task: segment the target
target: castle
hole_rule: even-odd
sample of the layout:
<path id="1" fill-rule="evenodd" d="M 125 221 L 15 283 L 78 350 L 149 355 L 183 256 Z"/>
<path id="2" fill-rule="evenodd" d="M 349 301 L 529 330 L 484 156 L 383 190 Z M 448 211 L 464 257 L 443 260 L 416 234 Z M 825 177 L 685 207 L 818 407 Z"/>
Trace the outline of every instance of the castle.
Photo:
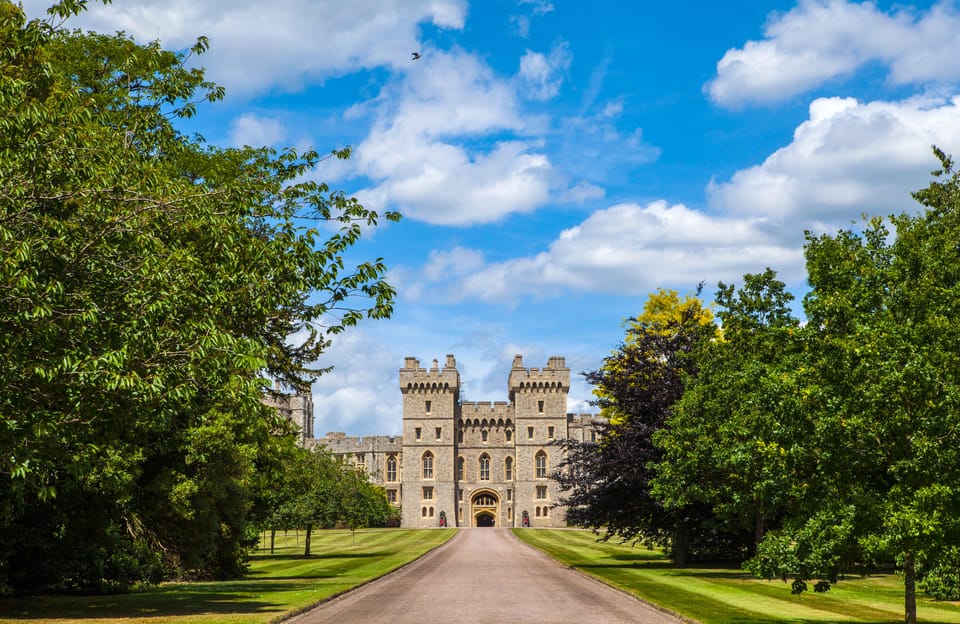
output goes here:
<path id="1" fill-rule="evenodd" d="M 520 355 L 515 356 L 508 379 L 508 401 L 472 402 L 460 401 L 460 375 L 453 355 L 447 355 L 442 369 L 435 359 L 428 370 L 415 357 L 407 357 L 398 373 L 402 398 L 403 436 L 347 436 L 340 432 L 312 439 L 312 401 L 300 394 L 285 398 L 274 396 L 274 404 L 301 427 L 306 445 L 319 444 L 351 461 L 367 472 L 371 481 L 384 487 L 390 502 L 401 507 L 401 526 L 410 528 L 446 526 L 565 527 L 566 520 L 557 483 L 550 477 L 560 466 L 562 448 L 555 443 L 560 439 L 595 440 L 599 415 L 565 413 L 571 375 L 563 357 L 550 357 L 545 368 L 525 368 Z"/>

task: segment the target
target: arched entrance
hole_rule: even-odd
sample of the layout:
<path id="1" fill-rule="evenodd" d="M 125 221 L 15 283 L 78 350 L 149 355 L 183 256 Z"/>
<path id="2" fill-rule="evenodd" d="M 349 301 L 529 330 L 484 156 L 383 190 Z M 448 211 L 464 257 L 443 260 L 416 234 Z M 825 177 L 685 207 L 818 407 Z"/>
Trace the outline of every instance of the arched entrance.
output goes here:
<path id="1" fill-rule="evenodd" d="M 492 527 L 496 526 L 496 519 L 499 515 L 499 497 L 495 492 L 488 490 L 482 490 L 473 494 L 471 501 L 471 515 L 473 519 L 472 525 L 478 527 Z"/>

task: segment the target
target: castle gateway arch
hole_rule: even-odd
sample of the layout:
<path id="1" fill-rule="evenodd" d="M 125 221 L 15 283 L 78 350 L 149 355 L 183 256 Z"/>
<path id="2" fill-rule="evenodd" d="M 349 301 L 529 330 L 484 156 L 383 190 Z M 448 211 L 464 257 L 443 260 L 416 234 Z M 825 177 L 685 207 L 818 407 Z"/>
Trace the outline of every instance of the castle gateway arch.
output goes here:
<path id="1" fill-rule="evenodd" d="M 499 517 L 499 508 L 500 502 L 499 497 L 494 491 L 485 489 L 475 492 L 471 499 L 471 512 L 470 516 L 472 519 L 470 526 L 481 527 L 491 527 L 496 526 L 496 518 Z"/>

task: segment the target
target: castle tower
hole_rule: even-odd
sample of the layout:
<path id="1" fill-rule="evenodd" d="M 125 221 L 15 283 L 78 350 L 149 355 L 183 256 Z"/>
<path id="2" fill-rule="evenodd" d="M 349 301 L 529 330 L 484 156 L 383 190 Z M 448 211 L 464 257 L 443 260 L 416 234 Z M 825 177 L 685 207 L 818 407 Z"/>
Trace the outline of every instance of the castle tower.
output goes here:
<path id="1" fill-rule="evenodd" d="M 521 355 L 517 355 L 514 359 L 508 382 L 509 397 L 515 412 L 516 475 L 515 480 L 517 507 L 515 513 L 517 526 L 524 526 L 524 511 L 531 527 L 565 526 L 565 520 L 560 509 L 553 509 L 559 503 L 560 491 L 557 483 L 549 477 L 558 470 L 561 459 L 561 448 L 552 443 L 567 436 L 567 420 L 566 411 L 570 380 L 570 370 L 565 366 L 565 357 L 551 356 L 544 369 L 524 368 Z"/>
<path id="2" fill-rule="evenodd" d="M 402 527 L 435 527 L 441 525 L 441 515 L 446 519 L 447 526 L 454 526 L 457 506 L 457 495 L 454 477 L 456 424 L 459 417 L 459 375 L 453 355 L 447 355 L 443 369 L 434 359 L 430 369 L 422 368 L 415 357 L 406 357 L 399 374 L 403 405 L 403 440 Z"/>

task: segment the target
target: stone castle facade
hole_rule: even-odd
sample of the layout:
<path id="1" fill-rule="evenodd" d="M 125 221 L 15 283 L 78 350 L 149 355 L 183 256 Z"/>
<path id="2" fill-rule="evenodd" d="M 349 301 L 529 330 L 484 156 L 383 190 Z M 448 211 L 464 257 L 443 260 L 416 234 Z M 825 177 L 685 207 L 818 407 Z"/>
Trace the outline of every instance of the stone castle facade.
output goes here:
<path id="1" fill-rule="evenodd" d="M 557 483 L 551 477 L 561 463 L 561 447 L 555 443 L 561 439 L 595 440 L 601 417 L 590 414 L 575 415 L 565 413 L 571 375 L 563 356 L 550 357 L 545 368 L 525 368 L 520 354 L 515 357 L 507 382 L 508 401 L 467 402 L 460 399 L 460 377 L 454 356 L 448 354 L 442 368 L 436 359 L 430 368 L 422 367 L 418 359 L 408 356 L 399 372 L 403 429 L 402 436 L 347 436 L 340 432 L 313 439 L 311 425 L 302 424 L 306 444 L 320 444 L 366 471 L 372 481 L 384 487 L 390 502 L 401 507 L 401 526 L 409 528 L 447 526 L 562 527 L 567 525 Z M 301 401 L 288 410 L 296 423 L 310 415 L 298 410 L 307 404 Z"/>

